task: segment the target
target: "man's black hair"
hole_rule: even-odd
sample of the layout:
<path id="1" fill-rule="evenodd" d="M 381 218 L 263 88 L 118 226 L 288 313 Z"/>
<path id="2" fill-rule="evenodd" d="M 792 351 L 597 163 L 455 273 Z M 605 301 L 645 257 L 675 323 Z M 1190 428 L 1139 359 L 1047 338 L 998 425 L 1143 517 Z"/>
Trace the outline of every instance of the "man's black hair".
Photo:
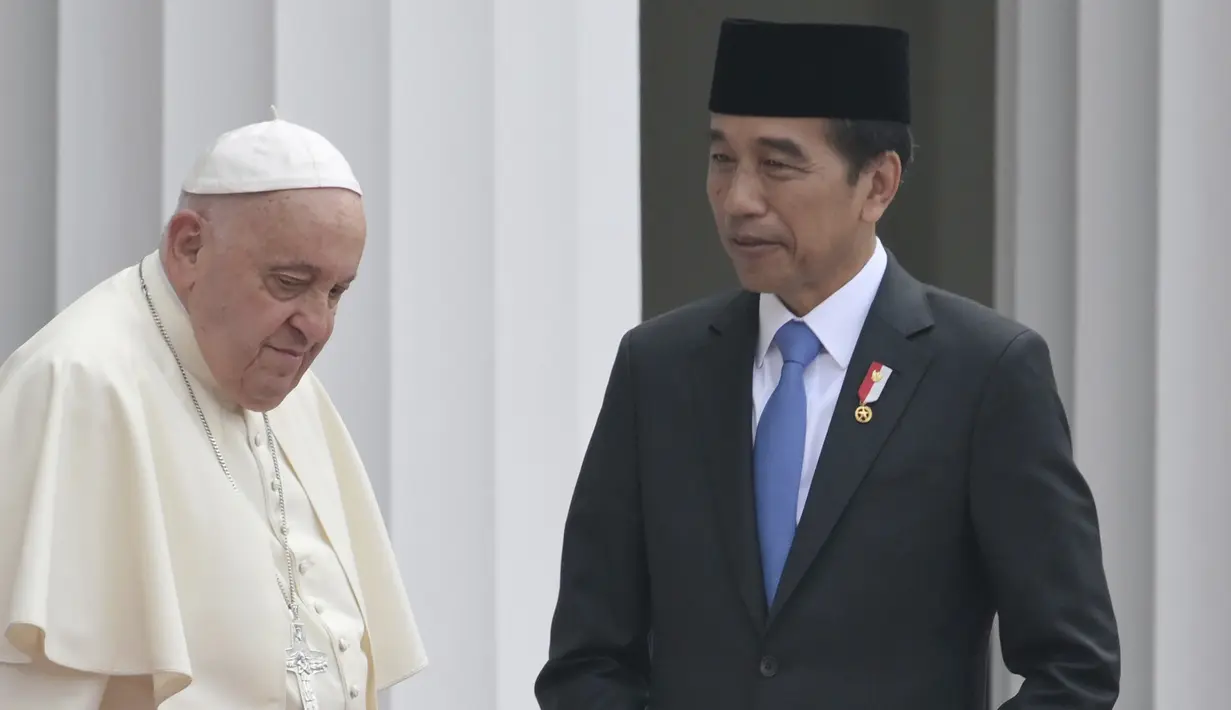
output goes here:
<path id="1" fill-rule="evenodd" d="M 868 120 L 831 119 L 826 122 L 828 137 L 832 146 L 848 163 L 848 181 L 853 185 L 862 172 L 884 153 L 895 152 L 899 155 L 904 177 L 913 159 L 914 147 L 913 134 L 909 124 L 890 121 Z"/>

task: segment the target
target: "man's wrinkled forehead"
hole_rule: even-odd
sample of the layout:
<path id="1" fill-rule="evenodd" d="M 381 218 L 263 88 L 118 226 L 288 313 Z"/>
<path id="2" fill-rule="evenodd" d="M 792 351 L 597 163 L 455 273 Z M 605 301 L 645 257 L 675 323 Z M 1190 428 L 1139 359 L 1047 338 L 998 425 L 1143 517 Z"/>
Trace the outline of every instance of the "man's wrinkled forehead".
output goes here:
<path id="1" fill-rule="evenodd" d="M 302 230 L 320 229 L 364 229 L 364 212 L 361 197 L 346 190 L 321 188 L 309 190 L 293 190 L 264 193 L 194 197 L 187 206 L 194 209 L 216 227 L 230 229 L 253 229 L 264 232 L 277 231 L 281 227 Z"/>
<path id="2" fill-rule="evenodd" d="M 294 194 L 272 195 L 262 201 L 254 203 L 246 213 L 246 217 L 232 224 L 233 232 L 246 234 L 250 252 L 261 265 L 267 268 L 278 264 L 301 273 L 311 273 L 332 280 L 348 280 L 353 278 L 361 257 L 366 236 L 366 227 L 361 198 L 343 190 L 299 190 Z"/>

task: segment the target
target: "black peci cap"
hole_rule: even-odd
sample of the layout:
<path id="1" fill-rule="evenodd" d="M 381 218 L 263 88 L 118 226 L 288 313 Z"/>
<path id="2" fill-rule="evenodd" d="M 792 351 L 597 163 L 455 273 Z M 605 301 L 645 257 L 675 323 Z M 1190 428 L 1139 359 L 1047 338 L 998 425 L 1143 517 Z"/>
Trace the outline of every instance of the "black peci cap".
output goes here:
<path id="1" fill-rule="evenodd" d="M 909 37 L 903 30 L 867 25 L 781 23 L 742 19 L 727 19 L 721 27 L 709 101 L 709 111 L 719 114 L 776 117 L 807 117 L 889 121 L 909 124 L 911 119 L 910 102 Z"/>

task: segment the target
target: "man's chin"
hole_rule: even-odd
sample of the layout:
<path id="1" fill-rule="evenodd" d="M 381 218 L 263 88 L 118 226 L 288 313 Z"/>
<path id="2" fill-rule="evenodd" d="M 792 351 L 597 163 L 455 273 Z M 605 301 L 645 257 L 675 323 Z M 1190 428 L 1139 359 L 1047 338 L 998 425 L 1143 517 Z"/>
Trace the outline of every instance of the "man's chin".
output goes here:
<path id="1" fill-rule="evenodd" d="M 301 374 L 297 374 L 292 377 L 271 377 L 266 381 L 247 388 L 240 399 L 239 403 L 243 408 L 260 413 L 267 412 L 278 407 L 295 388 L 301 379 Z"/>
<path id="2" fill-rule="evenodd" d="M 737 267 L 737 279 L 744 290 L 755 293 L 777 293 L 783 285 L 783 279 L 759 269 L 741 269 Z"/>
<path id="3" fill-rule="evenodd" d="M 279 395 L 260 395 L 247 397 L 240 403 L 243 408 L 256 413 L 265 413 L 276 409 L 285 399 L 288 393 Z"/>

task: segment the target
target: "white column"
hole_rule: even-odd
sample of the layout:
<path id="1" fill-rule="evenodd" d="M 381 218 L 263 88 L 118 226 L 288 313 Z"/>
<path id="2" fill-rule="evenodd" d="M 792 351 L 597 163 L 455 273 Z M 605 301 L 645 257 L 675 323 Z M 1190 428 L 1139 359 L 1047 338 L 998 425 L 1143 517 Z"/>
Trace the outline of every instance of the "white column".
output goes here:
<path id="1" fill-rule="evenodd" d="M 369 238 L 359 282 L 344 301 L 333 339 L 315 367 L 342 412 L 371 471 L 433 665 L 387 696 L 382 708 L 534 709 L 533 681 L 546 655 L 564 515 L 620 335 L 640 320 L 638 4 L 632 0 L 574 3 L 563 0 L 459 0 L 432 4 L 371 0 L 342 4 L 325 0 L 184 0 L 174 3 L 113 0 L 104 11 L 86 0 L 62 0 L 59 6 L 23 2 L 0 12 L 0 88 L 21 101 L 0 102 L 0 206 L 29 240 L 0 239 L 0 264 L 18 277 L 0 280 L 0 296 L 20 310 L 0 328 L 4 356 L 52 315 L 101 280 L 153 249 L 194 156 L 222 131 L 266 118 L 273 103 L 281 116 L 319 130 L 347 155 L 365 187 Z"/>
<path id="2" fill-rule="evenodd" d="M 269 118 L 274 95 L 274 13 L 272 3 L 246 0 L 182 1 L 162 3 L 163 23 L 162 44 L 161 219 L 169 218 L 179 197 L 182 180 L 198 155 L 224 130 Z M 152 241 L 146 237 L 147 251 L 152 250 L 158 235 Z"/>
<path id="3" fill-rule="evenodd" d="M 1225 174 L 1231 150 L 1220 137 L 1231 118 L 1231 93 L 1222 81 L 1231 53 L 1217 30 L 1231 17 L 1231 9 L 1219 1 L 1122 0 L 1072 4 L 1074 60 L 1064 66 L 1054 63 L 1071 52 L 1059 26 L 1027 34 L 1027 11 L 1058 13 L 1061 5 L 1002 0 L 1002 16 L 1017 20 L 1016 45 L 1001 44 L 1002 58 L 1019 67 L 1053 65 L 1052 80 L 1001 84 L 1002 138 L 1017 150 L 1002 153 L 999 276 L 1003 308 L 1047 334 L 1059 369 L 1071 366 L 1070 408 L 1078 462 L 1093 487 L 1100 514 L 1106 567 L 1122 638 L 1122 710 L 1181 710 L 1219 705 L 1225 696 L 1224 672 L 1231 662 L 1225 639 L 1231 628 L 1231 574 L 1219 547 L 1231 534 L 1224 507 L 1231 494 L 1228 478 L 1231 378 L 1220 362 L 1231 341 L 1226 310 L 1231 291 L 1222 269 L 1231 257 L 1219 211 L 1231 185 Z M 1062 222 L 1028 239 L 1021 230 L 1024 220 L 1056 220 L 1071 221 L 1067 237 Z M 1041 167 L 1058 172 L 1051 180 L 1030 179 Z M 1001 677 L 996 700 L 1004 700 L 1012 689 Z M 1072 100 L 1055 90 L 1077 81 Z M 1054 136 L 1042 140 L 1039 125 L 1052 125 Z"/>
<path id="4" fill-rule="evenodd" d="M 641 86 L 639 4 L 636 0 L 590 0 L 576 4 L 577 22 L 573 35 L 578 69 L 576 102 L 578 133 L 576 158 L 578 215 L 574 238 L 578 246 L 576 282 L 578 290 L 578 397 L 575 423 L 576 447 L 573 469 L 562 482 L 571 493 L 576 472 L 599 410 L 619 338 L 642 319 L 640 90 Z M 556 523 L 563 526 L 563 514 Z"/>
<path id="5" fill-rule="evenodd" d="M 4 231 L 0 235 L 0 300 L 3 315 L 0 319 L 0 361 L 40 328 L 56 311 L 56 227 L 56 143 L 57 7 L 51 2 L 0 2 L 0 97 L 0 147 L 0 215 L 4 215 Z"/>
<path id="6" fill-rule="evenodd" d="M 492 1 L 453 0 L 430 6 L 406 2 L 390 2 L 391 129 L 388 150 L 391 176 L 390 293 L 392 467 L 389 523 L 432 665 L 425 673 L 394 691 L 392 709 L 455 708 L 462 710 L 497 708 L 495 613 L 495 432 L 501 424 L 495 413 L 494 126 Z"/>
<path id="7" fill-rule="evenodd" d="M 116 0 L 106 3 L 83 0 L 63 0 L 58 7 L 59 29 L 56 122 L 56 307 L 65 307 L 99 281 L 138 260 L 156 245 L 161 221 L 163 73 L 163 4 L 139 0 Z"/>
<path id="8" fill-rule="evenodd" d="M 1060 396 L 1072 407 L 1075 322 L 1073 303 L 1075 288 L 1075 208 L 1076 172 L 1072 156 L 1076 142 L 1076 13 L 1075 4 L 1001 0 L 998 8 L 997 64 L 996 265 L 995 290 L 997 307 L 1041 333 L 1050 345 Z M 1021 679 L 1010 674 L 1001 663 L 998 635 L 993 636 L 992 696 L 997 703 L 1009 698 L 1020 686 Z"/>
<path id="9" fill-rule="evenodd" d="M 1119 0 L 1078 4 L 1078 99 L 1076 271 L 1073 425 L 1077 460 L 1093 488 L 1099 513 L 1106 569 L 1122 641 L 1122 690 L 1118 710 L 1152 710 L 1156 667 L 1154 582 L 1156 578 L 1154 494 L 1158 469 L 1154 465 L 1157 366 L 1154 349 L 1158 334 L 1155 313 L 1158 185 L 1157 157 L 1159 96 L 1157 78 L 1158 0 Z"/>
<path id="10" fill-rule="evenodd" d="M 393 527 L 416 598 L 434 668 L 394 694 L 397 707 L 534 709 L 533 681 L 546 656 L 547 636 L 557 589 L 559 548 L 565 510 L 619 337 L 640 319 L 640 275 L 637 4 L 631 1 L 588 3 L 460 0 L 434 9 L 430 25 L 394 3 L 392 52 L 393 298 Z"/>
<path id="11" fill-rule="evenodd" d="M 640 319 L 638 4 L 633 1 L 497 0 L 495 15 L 495 359 L 496 631 L 499 709 L 532 710 L 532 683 L 544 660 L 559 574 L 559 552 L 564 519 L 584 447 L 589 438 L 620 336 Z"/>
<path id="12" fill-rule="evenodd" d="M 1077 13 L 1076 4 L 1000 0 L 997 21 L 997 214 L 996 305 L 1044 335 L 1052 349 L 1059 390 L 1070 407 L 1073 388 L 1072 357 L 1075 324 L 1072 309 L 1075 286 L 1074 244 L 1076 172 L 1072 157 L 1076 143 L 1076 53 Z"/>
<path id="13" fill-rule="evenodd" d="M 1231 283 L 1226 270 L 1231 261 L 1225 209 L 1231 185 L 1227 170 L 1231 162 L 1231 86 L 1226 82 L 1231 53 L 1224 31 L 1231 21 L 1231 6 L 1223 0 L 1163 1 L 1154 26 L 1159 29 L 1158 162 L 1156 343 L 1155 491 L 1156 559 L 1153 709 L 1164 710 L 1217 707 L 1227 703 L 1227 672 L 1231 665 L 1231 560 L 1225 552 L 1231 529 L 1226 507 L 1231 499 L 1231 372 L 1226 355 L 1231 349 Z"/>

